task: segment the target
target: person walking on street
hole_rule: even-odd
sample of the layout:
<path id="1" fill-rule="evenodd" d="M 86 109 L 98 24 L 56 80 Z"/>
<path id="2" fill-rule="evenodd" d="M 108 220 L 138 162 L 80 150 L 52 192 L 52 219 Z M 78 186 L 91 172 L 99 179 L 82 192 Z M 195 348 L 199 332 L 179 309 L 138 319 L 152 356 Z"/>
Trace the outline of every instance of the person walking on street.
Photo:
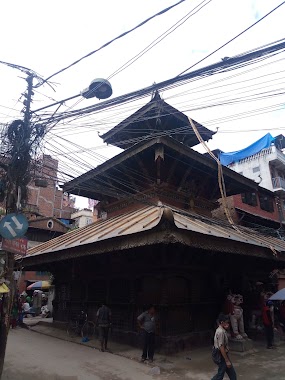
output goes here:
<path id="1" fill-rule="evenodd" d="M 144 312 L 137 318 L 139 326 L 143 331 L 144 337 L 144 344 L 142 356 L 141 361 L 144 362 L 148 359 L 151 364 L 153 362 L 155 346 L 155 341 L 156 319 L 156 313 L 155 308 L 153 305 L 149 305 L 148 309 Z"/>
<path id="2" fill-rule="evenodd" d="M 218 319 L 219 326 L 216 330 L 214 338 L 214 344 L 213 351 L 217 354 L 215 362 L 218 366 L 218 371 L 216 375 L 211 380 L 223 380 L 226 372 L 230 380 L 236 380 L 237 378 L 235 370 L 231 361 L 229 357 L 229 351 L 227 330 L 229 329 L 229 319 L 227 315 L 221 314 Z"/>
<path id="3" fill-rule="evenodd" d="M 271 301 L 267 301 L 263 307 L 262 316 L 264 326 L 265 336 L 266 334 L 267 347 L 268 349 L 272 349 L 276 347 L 273 345 L 274 337 L 274 309 L 273 302 Z"/>
<path id="4" fill-rule="evenodd" d="M 99 331 L 99 340 L 101 344 L 101 352 L 108 351 L 108 343 L 109 331 L 111 324 L 111 312 L 110 308 L 107 307 L 106 304 L 102 304 L 102 306 L 98 309 L 97 314 L 96 325 L 98 325 Z"/>

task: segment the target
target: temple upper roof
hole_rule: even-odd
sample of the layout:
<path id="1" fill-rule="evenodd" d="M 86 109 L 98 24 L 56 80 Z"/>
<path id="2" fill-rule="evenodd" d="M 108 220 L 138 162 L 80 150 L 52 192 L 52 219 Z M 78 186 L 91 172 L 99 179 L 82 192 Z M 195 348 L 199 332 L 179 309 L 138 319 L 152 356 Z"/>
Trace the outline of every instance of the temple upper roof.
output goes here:
<path id="1" fill-rule="evenodd" d="M 152 99 L 145 105 L 133 114 L 121 122 L 105 134 L 101 136 L 105 143 L 117 146 L 123 149 L 127 149 L 136 143 L 140 141 L 162 136 L 168 136 L 190 147 L 197 145 L 199 142 L 194 132 L 186 115 L 164 101 L 160 96 L 158 92 L 156 92 Z M 203 139 L 207 142 L 215 133 L 197 122 L 193 120 Z"/>

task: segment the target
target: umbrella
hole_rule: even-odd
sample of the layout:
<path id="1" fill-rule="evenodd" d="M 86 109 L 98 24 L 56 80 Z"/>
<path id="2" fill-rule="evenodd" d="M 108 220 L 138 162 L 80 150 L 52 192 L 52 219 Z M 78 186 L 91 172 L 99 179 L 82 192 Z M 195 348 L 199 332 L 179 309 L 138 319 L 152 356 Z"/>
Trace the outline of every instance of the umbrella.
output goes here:
<path id="1" fill-rule="evenodd" d="M 10 291 L 6 284 L 4 283 L 3 282 L 0 286 L 0 293 L 3 294 L 4 293 L 8 293 Z"/>
<path id="2" fill-rule="evenodd" d="M 35 282 L 27 287 L 27 290 L 42 289 L 49 289 L 51 285 L 49 281 L 39 281 Z"/>
<path id="3" fill-rule="evenodd" d="M 275 301 L 277 300 L 281 301 L 285 300 L 285 288 L 282 289 L 278 291 L 269 298 L 269 300 Z"/>

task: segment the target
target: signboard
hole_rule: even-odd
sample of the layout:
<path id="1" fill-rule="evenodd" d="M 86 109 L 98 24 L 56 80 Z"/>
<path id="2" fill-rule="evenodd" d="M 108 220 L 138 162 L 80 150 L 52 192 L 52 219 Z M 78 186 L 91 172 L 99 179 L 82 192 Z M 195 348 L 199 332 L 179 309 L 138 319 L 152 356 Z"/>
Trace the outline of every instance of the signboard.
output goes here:
<path id="1" fill-rule="evenodd" d="M 24 236 L 28 228 L 28 221 L 24 214 L 8 214 L 1 220 L 0 225 L 0 233 L 4 239 L 13 239 L 18 238 Z"/>
<path id="2" fill-rule="evenodd" d="M 6 251 L 10 252 L 23 256 L 25 256 L 27 251 L 27 247 L 28 239 L 26 238 L 17 238 L 12 240 L 3 238 L 2 241 L 2 250 L 6 250 Z"/>

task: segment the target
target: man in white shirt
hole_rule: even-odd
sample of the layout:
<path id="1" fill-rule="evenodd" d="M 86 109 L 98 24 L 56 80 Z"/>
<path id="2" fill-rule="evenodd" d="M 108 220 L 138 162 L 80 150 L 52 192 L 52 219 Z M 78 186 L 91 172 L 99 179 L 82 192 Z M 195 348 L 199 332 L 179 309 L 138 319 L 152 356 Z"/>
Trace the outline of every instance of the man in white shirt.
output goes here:
<path id="1" fill-rule="evenodd" d="M 235 370 L 229 358 L 229 351 L 227 331 L 229 328 L 229 320 L 228 316 L 221 314 L 218 319 L 219 325 L 216 331 L 214 339 L 214 348 L 220 351 L 220 359 L 218 365 L 218 373 L 211 380 L 223 380 L 226 372 L 230 380 L 235 380 L 237 379 Z"/>
<path id="2" fill-rule="evenodd" d="M 24 312 L 24 313 L 28 313 L 30 310 L 30 306 L 28 302 L 26 301 L 25 301 L 22 306 L 22 308 Z"/>

